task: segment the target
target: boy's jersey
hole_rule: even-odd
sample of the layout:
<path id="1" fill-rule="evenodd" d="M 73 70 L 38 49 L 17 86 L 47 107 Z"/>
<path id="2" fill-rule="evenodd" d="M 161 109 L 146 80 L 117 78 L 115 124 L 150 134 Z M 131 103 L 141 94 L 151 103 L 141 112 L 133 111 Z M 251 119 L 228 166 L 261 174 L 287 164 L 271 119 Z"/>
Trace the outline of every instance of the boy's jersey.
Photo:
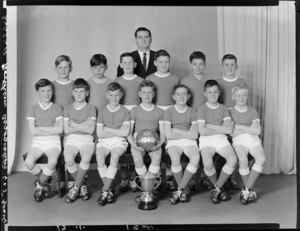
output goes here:
<path id="1" fill-rule="evenodd" d="M 114 81 L 108 78 L 107 79 L 104 83 L 97 83 L 91 78 L 87 80 L 87 81 L 90 87 L 90 93 L 88 97 L 88 103 L 94 105 L 98 110 L 102 107 L 108 104 L 108 99 L 106 98 L 107 86 Z"/>
<path id="2" fill-rule="evenodd" d="M 249 127 L 253 122 L 260 121 L 259 116 L 256 110 L 256 109 L 253 108 L 249 106 L 248 105 L 245 111 L 241 111 L 234 106 L 229 110 L 230 112 L 231 117 L 234 123 L 238 125 L 241 125 Z"/>
<path id="3" fill-rule="evenodd" d="M 66 120 L 72 120 L 78 124 L 79 124 L 85 121 L 89 118 L 93 120 L 96 120 L 96 110 L 95 106 L 87 103 L 81 108 L 76 108 L 75 103 L 71 103 L 73 104 L 66 105 L 63 110 L 64 118 Z M 81 134 L 79 135 L 87 134 L 81 131 L 77 131 L 73 134 Z"/>
<path id="4" fill-rule="evenodd" d="M 39 103 L 32 105 L 29 109 L 28 113 L 27 120 L 35 120 L 35 126 L 38 127 L 53 127 L 58 119 L 63 119 L 63 112 L 61 106 L 58 105 L 51 102 L 50 105 L 45 108 Z"/>
<path id="5" fill-rule="evenodd" d="M 107 106 L 102 107 L 98 112 L 97 121 L 97 125 L 101 125 L 114 129 L 119 129 L 123 126 L 122 125 L 127 123 L 130 124 L 130 116 L 129 112 L 124 106 L 120 105 L 120 106 L 117 110 L 113 111 L 106 105 Z"/>
<path id="6" fill-rule="evenodd" d="M 204 85 L 207 79 L 208 78 L 203 78 L 200 80 L 199 80 L 193 75 L 189 75 L 181 80 L 181 84 L 183 84 L 187 86 L 190 89 L 192 96 L 189 101 L 191 102 L 191 107 L 195 109 L 196 110 L 206 102 L 206 99 L 204 95 Z"/>
<path id="7" fill-rule="evenodd" d="M 237 86 L 244 87 L 242 86 L 246 86 L 246 82 L 244 79 L 236 77 L 235 79 L 231 80 L 229 80 L 224 77 L 216 81 L 219 83 L 221 92 L 219 98 L 219 103 L 223 104 L 227 107 L 229 108 L 234 106 L 235 105 L 235 101 L 232 98 L 232 89 Z"/>
<path id="8" fill-rule="evenodd" d="M 161 106 L 167 106 L 172 105 L 176 102 L 172 99 L 173 88 L 180 83 L 180 81 L 179 77 L 169 72 L 169 74 L 163 77 L 159 75 L 155 72 L 155 73 L 150 75 L 146 77 L 146 80 L 149 80 L 155 83 L 157 89 L 156 98 L 156 103 L 154 104 Z"/>
<path id="9" fill-rule="evenodd" d="M 144 79 L 136 75 L 133 76 L 135 77 L 129 78 L 122 76 L 116 79 L 115 82 L 119 83 L 121 85 L 123 92 L 124 93 L 122 98 L 121 103 L 125 105 L 137 105 L 141 103 L 140 99 L 138 95 L 139 85 Z"/>
<path id="10" fill-rule="evenodd" d="M 131 122 L 135 123 L 135 125 L 134 132 L 137 133 L 142 130 L 147 129 L 151 130 L 155 132 L 158 132 L 159 127 L 159 123 L 163 123 L 164 117 L 164 110 L 157 107 L 154 104 L 152 109 L 147 109 L 142 106 L 142 104 L 140 104 L 132 109 L 130 112 Z"/>
<path id="11" fill-rule="evenodd" d="M 200 107 L 197 111 L 197 121 L 200 122 L 204 122 L 210 124 L 221 126 L 225 120 L 231 119 L 228 108 L 225 106 L 221 104 L 219 104 L 214 108 L 205 103 L 205 104 Z"/>
<path id="12" fill-rule="evenodd" d="M 74 99 L 72 93 L 73 89 L 73 85 L 74 81 L 72 80 L 70 80 L 66 82 L 63 82 L 56 80 L 55 79 L 52 83 L 54 87 L 53 101 L 54 103 L 59 105 L 62 107 L 63 107 L 74 102 Z"/>
<path id="13" fill-rule="evenodd" d="M 164 122 L 166 123 L 170 123 L 172 128 L 176 128 L 182 130 L 187 131 L 189 130 L 191 125 L 197 122 L 197 114 L 196 110 L 192 108 L 187 106 L 186 110 L 182 111 L 179 111 L 176 106 L 175 104 L 174 106 L 173 106 L 165 111 L 164 118 Z"/>

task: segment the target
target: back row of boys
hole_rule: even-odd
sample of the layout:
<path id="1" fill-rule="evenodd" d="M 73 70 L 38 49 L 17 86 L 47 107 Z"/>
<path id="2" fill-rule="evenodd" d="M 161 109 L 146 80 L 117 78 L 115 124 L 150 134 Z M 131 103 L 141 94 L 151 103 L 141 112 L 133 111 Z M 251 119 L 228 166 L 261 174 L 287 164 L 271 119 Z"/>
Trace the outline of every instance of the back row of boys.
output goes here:
<path id="1" fill-rule="evenodd" d="M 154 56 L 154 64 L 157 68 L 156 72 L 146 77 L 146 80 L 133 73 L 136 65 L 134 56 L 130 53 L 123 53 L 120 58 L 120 66 L 125 73 L 114 82 L 103 75 L 108 67 L 105 55 L 97 54 L 91 58 L 90 63 L 94 76 L 86 82 L 84 79 L 70 80 L 69 75 L 72 69 L 71 59 L 64 55 L 59 56 L 55 62 L 58 79 L 52 83 L 46 79 L 39 80 L 35 86 L 39 94 L 40 102 L 30 108 L 28 116 L 30 132 L 35 136 L 25 163 L 30 172 L 38 177 L 35 183 L 34 199 L 39 202 L 46 198 L 50 190 L 49 184 L 61 150 L 61 141 L 58 135 L 65 132 L 64 155 L 67 169 L 75 181 L 66 198 L 66 202 L 73 203 L 79 195 L 84 201 L 90 197 L 84 179 L 90 165 L 90 161 L 94 151 L 94 131 L 97 120 L 96 132 L 99 139 L 96 152 L 99 173 L 104 185 L 97 200 L 100 205 L 114 202 L 114 190 L 110 187 L 117 172 L 118 159 L 126 150 L 128 145 L 126 137 L 131 146 L 131 150 L 134 161 L 134 168 L 139 176 L 149 172 L 155 175 L 160 173 L 161 146 L 167 138 L 166 148 L 171 159 L 171 170 L 177 184 L 177 188 L 170 197 L 170 203 L 186 202 L 188 193 L 187 184 L 198 169 L 200 160 L 199 149 L 201 154 L 205 173 L 212 185 L 210 197 L 213 203 L 228 200 L 228 195 L 223 186 L 228 178 L 233 173 L 238 157 L 239 161 L 239 172 L 245 185 L 240 193 L 240 200 L 244 204 L 254 201 L 257 196 L 252 186 L 262 170 L 265 159 L 259 136 L 261 129 L 258 114 L 254 108 L 247 106 L 248 89 L 244 80 L 236 77 L 237 61 L 235 55 L 225 55 L 222 60 L 224 77 L 218 81 L 206 79 L 203 75 L 206 56 L 200 51 L 191 53 L 190 59 L 193 75 L 180 79 L 169 71 L 170 55 L 164 50 L 158 50 Z M 151 163 L 148 170 L 143 162 L 144 150 L 135 144 L 135 135 L 142 129 L 151 129 L 160 134 L 160 142 L 150 151 Z M 227 160 L 218 179 L 213 162 L 215 151 Z M 42 171 L 35 162 L 44 152 L 48 157 L 48 164 Z M 189 157 L 189 163 L 183 172 L 180 160 L 183 152 Z M 250 173 L 247 157 L 249 152 L 256 159 Z M 78 169 L 74 159 L 79 151 L 82 156 Z M 105 158 L 111 152 L 110 166 L 105 166 Z M 226 134 L 233 136 L 233 151 Z M 135 199 L 140 202 L 142 193 Z M 199 147 L 196 143 L 200 132 Z M 54 104 L 50 101 L 54 95 Z M 123 178 L 127 177 L 123 170 Z M 191 104 L 187 105 L 189 99 Z M 233 128 L 232 119 L 235 124 Z"/>

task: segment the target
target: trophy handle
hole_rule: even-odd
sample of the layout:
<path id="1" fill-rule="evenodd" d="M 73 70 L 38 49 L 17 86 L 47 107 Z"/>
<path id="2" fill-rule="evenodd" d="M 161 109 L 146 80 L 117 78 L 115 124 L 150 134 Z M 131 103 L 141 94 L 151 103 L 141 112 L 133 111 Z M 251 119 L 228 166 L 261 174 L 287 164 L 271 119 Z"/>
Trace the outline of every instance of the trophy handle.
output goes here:
<path id="1" fill-rule="evenodd" d="M 141 190 L 143 189 L 137 184 L 136 178 L 137 179 L 140 181 L 141 181 L 140 176 L 136 176 L 134 179 L 135 182 L 137 187 Z"/>
<path id="2" fill-rule="evenodd" d="M 153 188 L 156 189 L 157 189 L 161 183 L 161 177 L 158 176 L 154 179 L 159 179 L 158 182 L 160 182 L 156 185 L 157 186 Z"/>

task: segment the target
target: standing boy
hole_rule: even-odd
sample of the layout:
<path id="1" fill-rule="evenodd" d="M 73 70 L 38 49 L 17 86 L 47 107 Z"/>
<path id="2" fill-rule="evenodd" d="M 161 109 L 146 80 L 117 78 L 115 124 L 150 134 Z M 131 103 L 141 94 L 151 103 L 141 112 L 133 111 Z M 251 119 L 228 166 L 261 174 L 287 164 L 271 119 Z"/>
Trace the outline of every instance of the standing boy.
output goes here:
<path id="1" fill-rule="evenodd" d="M 234 170 L 237 160 L 237 158 L 227 138 L 226 134 L 231 134 L 232 130 L 232 122 L 227 107 L 217 102 L 220 94 L 219 84 L 214 80 L 207 80 L 204 86 L 204 94 L 208 101 L 197 110 L 197 122 L 200 135 L 199 142 L 199 147 L 204 167 L 204 172 L 214 186 L 210 193 L 210 197 L 213 203 L 218 204 L 220 200 L 225 201 L 229 199 L 228 195 L 223 188 L 222 188 L 228 178 Z M 213 163 L 213 157 L 217 151 L 226 161 L 226 164 L 224 165 L 218 178 L 217 177 L 216 170 Z"/>
<path id="2" fill-rule="evenodd" d="M 109 100 L 109 104 L 101 108 L 99 111 L 97 119 L 97 134 L 99 138 L 96 151 L 98 168 L 98 171 L 103 183 L 103 187 L 98 199 L 98 203 L 103 206 L 107 203 L 114 203 L 114 191 L 111 187 L 112 183 L 115 178 L 117 171 L 117 167 L 120 156 L 124 154 L 127 149 L 128 144 L 126 138 L 129 134 L 130 130 L 130 120 L 129 111 L 119 103 L 123 95 L 121 86 L 118 83 L 114 82 L 108 85 L 106 96 Z M 111 153 L 110 161 L 110 165 L 107 167 L 105 163 L 105 159 Z"/>
<path id="3" fill-rule="evenodd" d="M 80 194 L 81 199 L 85 200 L 89 199 L 89 194 L 87 189 L 87 185 L 82 182 L 89 168 L 91 159 L 94 152 L 94 138 L 92 135 L 95 129 L 96 119 L 96 109 L 93 105 L 86 103 L 86 98 L 89 94 L 89 85 L 83 78 L 79 78 L 74 81 L 73 88 L 73 94 L 75 102 L 64 107 L 64 128 L 66 136 L 65 139 L 65 144 L 64 155 L 67 169 L 75 180 L 75 183 L 68 193 L 65 199 L 67 203 L 73 203 Z M 75 160 L 78 153 L 80 154 L 81 160 L 78 169 Z"/>
<path id="4" fill-rule="evenodd" d="M 26 159 L 25 164 L 30 173 L 31 173 L 39 178 L 35 182 L 35 187 L 34 198 L 36 202 L 41 202 L 46 197 L 47 197 L 51 189 L 49 184 L 51 180 L 51 176 L 55 170 L 59 156 L 61 152 L 61 143 L 59 135 L 63 130 L 63 117 L 62 108 L 58 105 L 51 102 L 51 99 L 53 95 L 53 84 L 47 79 L 41 79 L 35 84 L 35 88 L 38 94 L 39 102 L 31 107 L 30 107 L 27 119 L 29 123 L 29 131 L 34 137 Z M 48 157 L 48 162 L 43 170 L 36 164 L 36 160 L 40 158 L 44 154 Z"/>
<path id="5" fill-rule="evenodd" d="M 139 85 L 144 79 L 134 74 L 134 68 L 136 67 L 136 63 L 134 57 L 131 53 L 125 52 L 120 57 L 120 66 L 123 70 L 124 74 L 115 80 L 115 81 L 121 85 L 123 93 L 123 98 L 122 96 L 121 102 L 129 111 L 137 105 L 140 104 L 140 99 L 138 95 Z M 134 180 L 136 174 L 135 169 L 133 164 L 128 164 L 124 163 L 120 165 L 121 169 L 121 178 L 122 178 L 119 190 L 122 192 L 126 192 L 130 188 L 132 192 L 137 192 L 138 188 Z"/>

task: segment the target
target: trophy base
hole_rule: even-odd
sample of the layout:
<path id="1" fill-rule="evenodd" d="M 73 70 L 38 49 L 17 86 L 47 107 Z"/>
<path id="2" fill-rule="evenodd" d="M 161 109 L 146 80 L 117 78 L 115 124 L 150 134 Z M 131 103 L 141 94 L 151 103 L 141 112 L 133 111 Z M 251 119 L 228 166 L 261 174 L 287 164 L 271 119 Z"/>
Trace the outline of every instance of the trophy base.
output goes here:
<path id="1" fill-rule="evenodd" d="M 139 206 L 137 207 L 141 210 L 153 210 L 157 208 L 157 205 L 154 203 L 148 203 L 140 202 Z"/>

